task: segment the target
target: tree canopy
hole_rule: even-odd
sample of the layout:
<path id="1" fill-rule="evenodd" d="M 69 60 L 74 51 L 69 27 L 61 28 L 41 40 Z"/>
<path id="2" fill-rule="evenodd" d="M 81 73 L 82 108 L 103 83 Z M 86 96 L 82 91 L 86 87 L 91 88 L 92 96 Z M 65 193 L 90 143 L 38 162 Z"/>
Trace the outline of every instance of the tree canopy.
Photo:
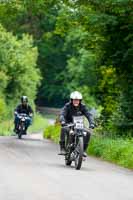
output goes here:
<path id="1" fill-rule="evenodd" d="M 6 93 L 11 99 L 23 92 L 26 85 L 31 85 L 31 88 L 27 88 L 27 94 L 34 98 L 37 91 L 37 95 L 36 102 L 41 105 L 57 106 L 60 107 L 69 99 L 69 93 L 75 89 L 82 92 L 86 103 L 91 107 L 102 108 L 101 118 L 104 126 L 107 130 L 116 131 L 123 134 L 127 131 L 132 132 L 133 126 L 133 73 L 133 63 L 132 59 L 133 53 L 133 0 L 42 0 L 34 0 L 16 1 L 14 0 L 7 3 L 0 3 L 0 22 L 4 28 L 5 34 L 9 39 L 9 46 L 4 43 L 0 51 L 0 55 L 6 56 L 6 62 L 9 68 L 6 73 L 3 69 L 4 62 L 1 66 L 0 77 L 5 77 L 0 80 L 2 86 L 1 91 L 2 95 L 6 90 Z M 40 79 L 38 73 L 39 69 L 42 77 L 40 87 L 36 90 L 36 87 Z M 21 67 L 28 72 L 20 71 Z M 20 74 L 23 74 L 19 85 Z M 13 78 L 13 74 L 17 77 L 15 81 Z M 20 54 L 22 55 L 17 60 L 17 56 Z M 13 33 L 6 33 L 6 30 Z M 27 78 L 30 74 L 30 80 Z M 8 39 L 4 40 L 8 43 Z M 24 85 L 20 84 L 24 81 Z M 8 65 L 9 62 L 13 63 Z"/>

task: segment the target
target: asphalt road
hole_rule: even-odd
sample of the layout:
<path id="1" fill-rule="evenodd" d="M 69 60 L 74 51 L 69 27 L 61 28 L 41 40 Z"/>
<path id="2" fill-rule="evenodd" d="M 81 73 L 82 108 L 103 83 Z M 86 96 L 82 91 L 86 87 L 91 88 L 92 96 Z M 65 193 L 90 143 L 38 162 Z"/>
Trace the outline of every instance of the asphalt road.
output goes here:
<path id="1" fill-rule="evenodd" d="M 52 142 L 47 140 L 43 140 L 39 134 L 35 135 L 27 136 L 20 141 L 15 136 L 9 137 L 0 137 L 0 200 L 90 200 L 133 200 L 133 172 L 102 161 L 96 159 L 91 157 L 88 157 L 80 171 L 75 170 L 73 166 L 67 168 L 64 163 L 64 157 L 57 155 L 59 149 L 57 145 Z"/>

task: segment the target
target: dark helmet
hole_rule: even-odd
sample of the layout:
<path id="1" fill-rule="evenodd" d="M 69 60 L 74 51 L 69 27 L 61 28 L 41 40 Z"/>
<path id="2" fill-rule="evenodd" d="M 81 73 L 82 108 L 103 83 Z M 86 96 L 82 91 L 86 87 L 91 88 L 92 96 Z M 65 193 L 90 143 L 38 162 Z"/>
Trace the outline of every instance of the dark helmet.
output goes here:
<path id="1" fill-rule="evenodd" d="M 22 96 L 21 99 L 22 104 L 24 102 L 26 102 L 27 104 L 28 100 L 27 96 Z"/>

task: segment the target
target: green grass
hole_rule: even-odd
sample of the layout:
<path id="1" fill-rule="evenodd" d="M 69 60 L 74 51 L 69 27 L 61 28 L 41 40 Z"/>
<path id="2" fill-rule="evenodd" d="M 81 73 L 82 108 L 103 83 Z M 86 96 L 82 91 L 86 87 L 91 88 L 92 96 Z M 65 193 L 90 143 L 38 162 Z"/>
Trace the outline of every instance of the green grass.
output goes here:
<path id="1" fill-rule="evenodd" d="M 99 136 L 98 133 L 96 136 L 92 136 L 91 139 L 89 146 L 87 150 L 87 153 L 94 156 L 102 158 L 104 160 L 112 162 L 124 167 L 128 168 L 133 169 L 133 139 L 123 138 L 119 138 L 113 139 L 106 137 Z M 60 130 L 60 126 L 58 125 L 54 125 L 56 126 L 48 126 L 45 130 L 43 135 L 44 137 L 52 140 L 57 143 L 59 142 Z"/>
<path id="2" fill-rule="evenodd" d="M 55 126 L 51 125 L 49 126 L 44 130 L 43 137 L 49 139 L 53 140 L 55 143 L 59 143 L 59 139 L 60 131 L 61 127 L 58 125 L 53 125 Z"/>
<path id="3" fill-rule="evenodd" d="M 48 120 L 41 115 L 39 114 L 35 114 L 32 125 L 29 127 L 28 132 L 31 133 L 39 132 L 44 130 L 48 125 Z M 0 123 L 0 136 L 9 136 L 13 134 L 13 130 L 14 126 L 13 119 L 11 120 L 4 121 Z"/>
<path id="4" fill-rule="evenodd" d="M 0 136 L 8 136 L 13 134 L 13 121 L 12 120 L 8 120 L 6 121 L 0 122 Z"/>
<path id="5" fill-rule="evenodd" d="M 45 118 L 40 114 L 36 114 L 34 117 L 32 125 L 29 127 L 28 132 L 32 133 L 37 132 L 43 131 L 48 125 L 48 120 Z"/>
<path id="6" fill-rule="evenodd" d="M 91 140 L 88 150 L 87 149 L 88 154 L 94 155 L 98 157 L 100 157 L 105 160 L 109 161 L 128 168 L 133 169 L 133 139 L 129 139 L 127 138 L 123 139 L 123 138 L 112 139 L 105 137 L 100 137 L 96 136 L 98 137 L 92 137 Z"/>
<path id="7" fill-rule="evenodd" d="M 54 114 L 42 114 L 45 118 L 50 119 L 55 119 L 55 121 L 58 116 Z"/>

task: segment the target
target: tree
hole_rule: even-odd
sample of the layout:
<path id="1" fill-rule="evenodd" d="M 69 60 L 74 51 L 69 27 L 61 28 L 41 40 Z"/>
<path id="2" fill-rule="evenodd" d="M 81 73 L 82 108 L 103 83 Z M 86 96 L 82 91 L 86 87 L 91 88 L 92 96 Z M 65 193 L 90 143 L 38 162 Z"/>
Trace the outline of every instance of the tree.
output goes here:
<path id="1" fill-rule="evenodd" d="M 14 37 L 12 33 L 6 31 L 1 25 L 0 28 L 0 76 L 1 92 L 1 96 L 3 96 L 7 104 L 10 105 L 17 102 L 21 95 L 26 95 L 33 101 L 36 95 L 37 89 L 40 79 L 40 74 L 39 70 L 36 65 L 37 55 L 37 48 L 33 46 L 33 42 L 31 37 L 27 35 L 23 35 L 21 40 L 19 40 L 15 35 Z"/>

